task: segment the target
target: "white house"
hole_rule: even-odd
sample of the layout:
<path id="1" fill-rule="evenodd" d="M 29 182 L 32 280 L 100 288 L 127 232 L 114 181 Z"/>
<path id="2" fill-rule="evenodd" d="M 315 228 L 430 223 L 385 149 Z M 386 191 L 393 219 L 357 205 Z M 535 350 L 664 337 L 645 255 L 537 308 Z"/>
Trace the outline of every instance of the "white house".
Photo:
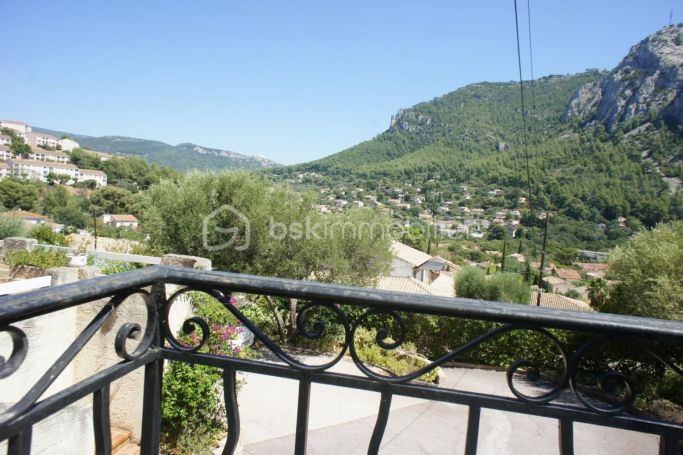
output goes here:
<path id="1" fill-rule="evenodd" d="M 48 218 L 42 215 L 22 210 L 17 210 L 19 211 L 6 212 L 1 216 L 16 218 L 20 219 L 25 222 L 29 224 L 34 225 L 42 224 L 48 221 Z"/>
<path id="2" fill-rule="evenodd" d="M 0 179 L 7 177 L 7 176 L 9 172 L 9 167 L 4 161 L 0 161 Z"/>
<path id="3" fill-rule="evenodd" d="M 430 255 L 397 241 L 393 241 L 391 247 L 391 251 L 393 255 L 390 275 L 395 276 L 413 277 L 420 281 L 429 282 L 425 273 L 416 269 L 433 258 Z"/>
<path id="4" fill-rule="evenodd" d="M 29 132 L 25 134 L 25 139 L 28 145 L 35 147 L 41 146 L 45 147 L 56 148 L 58 143 L 58 139 L 50 134 L 44 133 L 33 132 Z"/>
<path id="5" fill-rule="evenodd" d="M 73 140 L 68 138 L 66 138 L 58 140 L 57 144 L 61 150 L 66 151 L 70 151 L 76 148 L 79 148 L 79 143 Z"/>
<path id="6" fill-rule="evenodd" d="M 105 214 L 100 217 L 101 222 L 116 228 L 123 227 L 134 229 L 138 227 L 139 220 L 135 216 L 128 214 Z"/>
<path id="7" fill-rule="evenodd" d="M 30 160 L 45 161 L 52 161 L 60 163 L 68 163 L 70 160 L 69 156 L 65 153 L 60 151 L 54 150 L 46 150 L 41 148 L 35 147 L 31 151 L 28 155 Z"/>
<path id="8" fill-rule="evenodd" d="M 25 137 L 26 133 L 30 133 L 32 130 L 31 126 L 23 122 L 10 120 L 0 120 L 0 128 L 8 128 L 13 130 L 17 132 L 21 137 Z"/>
<path id="9" fill-rule="evenodd" d="M 12 142 L 10 135 L 0 134 L 0 145 L 11 145 L 11 141 Z"/>
<path id="10" fill-rule="evenodd" d="M 103 187 L 107 185 L 107 175 L 103 171 L 97 170 L 84 169 L 80 169 L 80 174 L 78 180 L 80 182 L 84 182 L 90 180 L 92 180 L 96 182 L 98 188 Z"/>

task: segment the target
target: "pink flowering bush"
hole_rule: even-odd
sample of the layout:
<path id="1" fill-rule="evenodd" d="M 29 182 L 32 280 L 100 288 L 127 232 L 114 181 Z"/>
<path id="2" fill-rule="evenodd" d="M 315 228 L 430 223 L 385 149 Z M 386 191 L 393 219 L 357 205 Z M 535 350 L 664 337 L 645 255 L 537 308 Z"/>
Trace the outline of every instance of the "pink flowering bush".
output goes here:
<path id="1" fill-rule="evenodd" d="M 221 389 L 221 371 L 215 368 L 181 362 L 170 362 L 163 379 L 162 411 L 162 452 L 176 454 L 209 452 L 215 442 L 225 435 L 226 428 L 226 411 L 220 399 Z M 220 302 L 204 294 L 191 293 L 195 309 L 194 314 L 207 322 L 209 329 L 208 339 L 199 352 L 231 357 L 246 358 L 254 357 L 254 351 L 247 346 L 239 346 L 239 340 L 245 329 Z M 178 334 L 178 341 L 187 346 L 199 346 L 202 338 L 201 328 L 195 325 L 195 330 L 188 334 Z M 229 302 L 234 305 L 238 302 L 233 297 Z"/>

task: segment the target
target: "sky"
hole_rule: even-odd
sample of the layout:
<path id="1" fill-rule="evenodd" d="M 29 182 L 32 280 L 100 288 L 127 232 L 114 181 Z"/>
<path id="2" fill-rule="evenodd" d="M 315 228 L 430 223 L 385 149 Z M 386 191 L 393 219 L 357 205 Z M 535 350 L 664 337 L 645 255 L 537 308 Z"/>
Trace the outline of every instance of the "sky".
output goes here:
<path id="1" fill-rule="evenodd" d="M 185 142 L 267 157 L 284 164 L 309 161 L 335 153 L 385 131 L 394 112 L 475 82 L 516 80 L 518 76 L 513 0 L 387 1 L 304 1 L 134 0 L 100 1 L 0 0 L 2 59 L 0 74 L 0 118 L 19 120 L 41 127 L 87 135 L 122 135 L 163 141 L 172 144 Z M 590 68 L 611 69 L 626 55 L 630 47 L 668 23 L 671 10 L 674 23 L 683 21 L 683 0 L 598 0 L 544 1 L 530 0 L 534 76 L 574 73 Z M 526 0 L 518 0 L 524 48 L 524 77 L 529 78 Z"/>

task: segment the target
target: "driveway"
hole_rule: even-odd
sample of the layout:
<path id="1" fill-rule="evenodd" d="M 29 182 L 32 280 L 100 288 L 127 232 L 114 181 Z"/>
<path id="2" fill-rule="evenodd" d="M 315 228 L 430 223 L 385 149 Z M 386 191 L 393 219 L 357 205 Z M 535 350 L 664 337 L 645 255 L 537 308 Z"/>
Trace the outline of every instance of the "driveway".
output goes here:
<path id="1" fill-rule="evenodd" d="M 312 383 L 309 421 L 308 454 L 365 454 L 375 423 L 379 402 L 378 393 Z M 254 374 L 243 374 L 247 381 L 239 394 L 241 426 L 240 449 L 244 455 L 293 453 L 298 385 L 297 381 Z M 390 416 L 380 451 L 387 454 L 463 454 L 467 419 L 467 406 L 457 405 L 396 396 L 392 400 Z M 478 448 L 480 454 L 559 454 L 557 420 L 493 410 L 482 410 Z M 575 454 L 658 454 L 658 437 L 653 435 L 576 423 L 574 428 Z M 487 370 L 458 368 L 444 368 L 445 378 L 441 386 L 461 390 L 511 396 L 505 377 L 505 373 Z M 361 375 L 350 359 L 344 359 L 330 371 Z M 322 363 L 322 358 L 305 358 L 307 363 Z"/>

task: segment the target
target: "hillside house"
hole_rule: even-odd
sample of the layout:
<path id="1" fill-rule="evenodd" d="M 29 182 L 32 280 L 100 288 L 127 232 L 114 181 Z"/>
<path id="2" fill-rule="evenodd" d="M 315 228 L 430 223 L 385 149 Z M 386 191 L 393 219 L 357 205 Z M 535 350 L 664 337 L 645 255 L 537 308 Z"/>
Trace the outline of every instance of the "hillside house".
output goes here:
<path id="1" fill-rule="evenodd" d="M 424 270 L 418 273 L 418 267 L 424 264 L 432 258 L 430 255 L 397 241 L 393 241 L 391 247 L 391 251 L 393 255 L 390 275 L 395 276 L 413 277 L 420 281 L 427 282 L 427 274 Z"/>
<path id="2" fill-rule="evenodd" d="M 9 166 L 4 161 L 0 161 L 0 179 L 7 177 L 9 172 Z"/>
<path id="3" fill-rule="evenodd" d="M 48 218 L 45 216 L 31 212 L 22 210 L 6 212 L 1 215 L 3 216 L 20 219 L 26 223 L 32 225 L 37 225 L 42 224 L 48 221 Z"/>
<path id="4" fill-rule="evenodd" d="M 10 135 L 0 134 L 0 145 L 11 145 L 11 141 L 12 142 Z"/>
<path id="5" fill-rule="evenodd" d="M 100 217 L 100 221 L 104 224 L 108 225 L 115 228 L 122 228 L 136 229 L 139 223 L 138 219 L 134 216 L 129 214 L 105 214 Z"/>
<path id="6" fill-rule="evenodd" d="M 554 268 L 553 273 L 558 277 L 564 280 L 571 281 L 581 281 L 581 276 L 579 272 L 573 269 L 568 269 Z"/>

